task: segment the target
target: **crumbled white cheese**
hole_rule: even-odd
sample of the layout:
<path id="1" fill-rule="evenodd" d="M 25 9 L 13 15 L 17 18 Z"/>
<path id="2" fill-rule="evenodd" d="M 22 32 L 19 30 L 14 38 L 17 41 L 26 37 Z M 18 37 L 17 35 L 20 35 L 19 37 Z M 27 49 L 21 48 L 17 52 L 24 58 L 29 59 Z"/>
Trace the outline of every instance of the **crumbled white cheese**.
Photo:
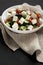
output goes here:
<path id="1" fill-rule="evenodd" d="M 31 26 L 30 24 L 27 29 L 32 30 L 33 28 L 32 24 Z"/>
<path id="2" fill-rule="evenodd" d="M 14 30 L 18 30 L 18 24 L 15 22 L 12 26 L 12 27 Z"/>
<path id="3" fill-rule="evenodd" d="M 31 21 L 33 25 L 37 23 L 37 19 L 34 19 Z"/>
<path id="4" fill-rule="evenodd" d="M 31 13 L 29 9 L 27 12 L 26 10 L 27 14 L 29 14 L 30 16 Z"/>
<path id="5" fill-rule="evenodd" d="M 24 16 L 26 16 L 27 12 L 26 14 L 26 11 L 22 11 L 21 14 Z"/>
<path id="6" fill-rule="evenodd" d="M 19 20 L 20 25 L 21 24 L 23 24 L 25 20 L 23 17 Z"/>
<path id="7" fill-rule="evenodd" d="M 32 12 L 31 17 L 33 18 L 37 18 L 37 15 L 36 14 Z"/>
<path id="8" fill-rule="evenodd" d="M 18 17 L 17 16 L 13 16 L 13 21 L 18 21 Z"/>
<path id="9" fill-rule="evenodd" d="M 30 18 L 30 16 L 28 14 L 26 17 L 26 20 L 29 20 Z"/>

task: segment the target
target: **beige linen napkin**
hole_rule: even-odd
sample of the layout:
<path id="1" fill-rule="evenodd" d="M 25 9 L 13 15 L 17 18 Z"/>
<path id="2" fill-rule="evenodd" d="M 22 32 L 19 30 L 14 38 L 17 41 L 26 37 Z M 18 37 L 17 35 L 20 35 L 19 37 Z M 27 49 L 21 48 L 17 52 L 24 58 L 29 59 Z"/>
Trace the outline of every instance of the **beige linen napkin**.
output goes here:
<path id="1" fill-rule="evenodd" d="M 26 52 L 31 55 L 33 55 L 33 54 L 36 50 L 36 58 L 39 62 L 43 62 L 43 28 L 36 33 L 27 34 L 15 34 L 15 39 L 10 33 L 10 36 L 7 34 L 3 26 L 4 25 L 0 25 L 1 27 L 2 33 L 4 40 L 8 47 L 14 51 L 20 47 L 22 49 Z M 30 7 L 33 7 L 33 11 L 35 8 L 35 12 L 37 8 L 38 7 L 39 10 L 41 10 L 41 7 L 37 5 L 38 6 L 37 7 L 32 6 Z M 24 4 L 27 5 L 26 8 L 28 8 L 28 5 L 29 4 Z M 42 10 L 41 13 L 42 15 Z M 18 37 L 16 36 L 18 35 Z M 24 5 L 23 4 L 23 6 L 24 6 Z M 9 40 L 10 40 L 10 41 L 9 42 Z"/>
<path id="2" fill-rule="evenodd" d="M 43 28 L 41 28 L 37 33 L 37 35 L 39 40 L 39 44 L 41 49 L 41 52 L 36 51 L 36 57 L 39 62 L 43 62 Z"/>
<path id="3" fill-rule="evenodd" d="M 0 27 L 2 32 L 3 38 L 7 46 L 14 51 L 18 49 L 19 47 L 16 43 L 7 33 L 4 28 L 2 24 L 0 22 Z"/>
<path id="4" fill-rule="evenodd" d="M 5 42 L 8 47 L 14 51 L 18 49 L 19 47 L 29 54 L 32 55 L 33 55 L 33 54 L 36 50 L 36 58 L 39 62 L 43 62 L 43 41 L 42 43 L 43 39 L 43 35 L 42 37 L 43 34 L 43 31 L 41 30 L 37 32 L 37 34 L 36 33 L 28 34 L 24 36 L 25 35 L 20 35 L 18 39 L 16 36 L 16 41 L 15 43 L 14 38 L 11 38 L 7 33 L 4 28 L 2 24 L 0 24 L 0 29 L 1 27 L 3 37 Z M 39 36 L 39 41 L 38 39 Z M 36 35 L 38 34 L 38 36 Z M 26 40 L 26 41 L 25 42 L 25 40 Z M 19 41 L 19 42 L 18 43 L 18 41 Z"/>

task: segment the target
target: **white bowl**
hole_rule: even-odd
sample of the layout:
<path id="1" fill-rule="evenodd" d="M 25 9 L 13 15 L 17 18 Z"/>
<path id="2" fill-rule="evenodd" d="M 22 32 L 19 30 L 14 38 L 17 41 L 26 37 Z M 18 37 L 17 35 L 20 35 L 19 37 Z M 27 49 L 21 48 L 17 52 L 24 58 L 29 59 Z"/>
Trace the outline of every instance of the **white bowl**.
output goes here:
<path id="1" fill-rule="evenodd" d="M 40 5 L 33 6 L 26 3 L 23 4 L 14 6 L 13 6 L 5 10 L 2 14 L 1 19 L 1 23 L 5 28 L 6 32 L 13 38 L 15 39 L 15 38 L 20 36 L 18 35 L 23 35 L 31 33 L 38 31 L 42 26 L 43 28 L 43 23 L 42 21 L 40 27 L 36 28 L 32 30 L 21 31 L 19 30 L 14 30 L 6 25 L 5 23 L 6 15 L 7 11 L 8 11 L 20 6 L 24 6 L 26 8 L 31 8 L 31 9 L 36 11 L 37 13 L 37 11 L 41 13 L 39 14 L 41 14 L 43 18 L 43 11 L 40 6 Z"/>

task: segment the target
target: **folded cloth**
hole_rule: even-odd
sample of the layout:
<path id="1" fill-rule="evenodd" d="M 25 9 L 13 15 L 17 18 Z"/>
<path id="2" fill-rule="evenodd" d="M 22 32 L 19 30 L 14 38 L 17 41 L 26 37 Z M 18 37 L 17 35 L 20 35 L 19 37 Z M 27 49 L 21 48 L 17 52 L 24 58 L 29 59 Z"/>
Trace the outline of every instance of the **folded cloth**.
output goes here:
<path id="1" fill-rule="evenodd" d="M 36 57 L 39 62 L 43 62 L 43 28 L 41 29 L 37 32 L 38 40 L 39 38 L 39 43 L 41 50 L 41 52 L 36 51 L 38 52 L 36 52 Z"/>
<path id="2" fill-rule="evenodd" d="M 12 37 L 12 35 L 9 36 L 5 30 L 5 28 L 3 27 L 3 25 L 0 24 L 1 27 L 1 30 L 2 30 L 2 35 L 3 35 L 4 40 L 8 47 L 14 51 L 19 48 L 19 47 L 24 50 L 27 53 L 31 55 L 33 55 L 34 52 L 36 51 L 36 58 L 39 62 L 43 62 L 43 28 L 36 32 L 36 33 L 31 33 L 31 34 L 21 34 L 20 36 L 19 34 L 15 34 L 15 38 L 14 37 Z M 38 9 L 41 9 L 41 7 L 37 5 L 37 7 L 34 7 L 34 6 L 30 6 L 33 7 L 33 10 L 35 8 L 36 9 L 38 7 Z M 18 38 L 17 38 L 17 35 L 18 35 Z M 25 4 L 28 5 L 28 4 Z M 42 14 L 42 11 L 41 14 Z M 23 6 L 24 6 L 24 5 Z M 27 7 L 26 7 L 27 8 Z M 36 10 L 35 10 L 36 11 Z M 39 11 L 39 10 L 38 10 Z M 11 36 L 11 37 L 10 37 Z M 10 40 L 10 41 L 9 41 Z"/>
<path id="3" fill-rule="evenodd" d="M 18 49 L 19 47 L 13 39 L 9 36 L 5 30 L 5 29 L 1 23 L 0 22 L 0 27 L 2 32 L 3 38 L 6 44 L 10 49 L 14 51 Z"/>
<path id="4" fill-rule="evenodd" d="M 23 35 L 19 36 L 19 38 L 15 37 L 17 38 L 16 41 L 16 43 L 14 39 L 9 36 L 5 30 L 5 29 L 2 24 L 0 24 L 2 32 L 3 38 L 7 46 L 14 51 L 18 49 L 19 47 L 29 54 L 32 55 L 33 55 L 33 54 L 36 50 L 36 58 L 39 62 L 43 62 L 43 29 L 39 30 L 37 33 L 27 34 L 25 36 Z M 9 42 L 9 40 L 10 40 L 10 41 Z M 25 42 L 25 40 L 26 40 L 26 41 Z M 19 42 L 18 43 L 18 41 L 19 41 Z"/>

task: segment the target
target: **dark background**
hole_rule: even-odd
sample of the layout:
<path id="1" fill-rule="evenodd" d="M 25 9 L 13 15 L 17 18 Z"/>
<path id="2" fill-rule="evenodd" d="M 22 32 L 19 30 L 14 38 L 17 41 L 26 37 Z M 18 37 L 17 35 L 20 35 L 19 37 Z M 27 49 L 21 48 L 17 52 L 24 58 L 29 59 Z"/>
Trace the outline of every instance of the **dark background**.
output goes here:
<path id="1" fill-rule="evenodd" d="M 37 62 L 35 56 L 35 52 L 33 56 L 31 56 L 24 52 L 23 50 L 19 49 L 18 50 L 14 52 L 7 47 L 3 39 L 1 32 L 1 29 L 0 32 L 0 65 L 43 65 L 43 63 L 41 63 Z M 15 5 L 20 4 L 26 2 L 32 5 L 34 5 L 38 4 L 42 6 L 42 10 L 43 8 L 43 0 L 0 0 L 0 16 L 4 10 L 9 7 Z"/>

